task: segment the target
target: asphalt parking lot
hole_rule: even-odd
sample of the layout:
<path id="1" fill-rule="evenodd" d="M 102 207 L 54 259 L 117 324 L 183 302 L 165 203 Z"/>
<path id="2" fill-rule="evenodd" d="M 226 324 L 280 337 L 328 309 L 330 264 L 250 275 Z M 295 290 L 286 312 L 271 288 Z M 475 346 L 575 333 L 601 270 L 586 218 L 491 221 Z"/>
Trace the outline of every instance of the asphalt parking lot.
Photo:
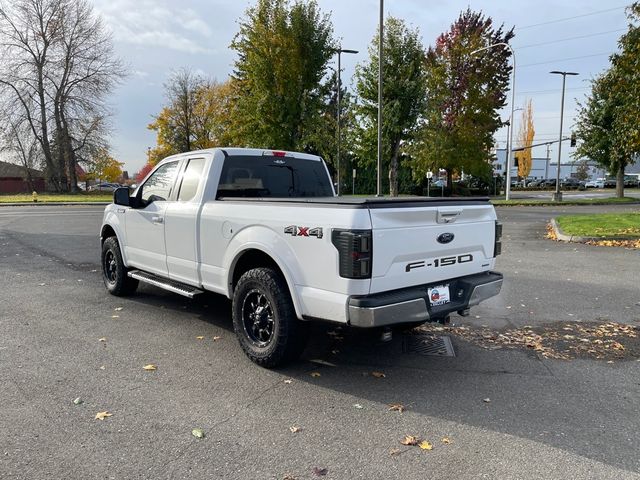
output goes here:
<path id="1" fill-rule="evenodd" d="M 135 296 L 122 300 L 105 293 L 99 270 L 97 237 L 102 207 L 53 207 L 0 207 L 0 214 L 0 478 L 23 479 L 155 478 L 294 479 L 535 478 L 640 478 L 640 417 L 640 360 L 630 353 L 612 361 L 589 358 L 556 361 L 528 348 L 484 348 L 454 336 L 455 357 L 436 357 L 407 352 L 402 334 L 384 345 L 371 336 L 318 325 L 302 361 L 274 372 L 259 368 L 245 358 L 232 333 L 229 301 L 211 294 L 191 301 L 144 285 Z M 529 326 L 614 322 L 640 327 L 639 251 L 558 243 L 543 239 L 548 218 L 562 212 L 618 211 L 637 210 L 637 205 L 600 207 L 510 207 L 497 209 L 505 227 L 504 253 L 497 262 L 506 279 L 502 294 L 473 310 L 470 318 L 453 317 L 453 323 L 501 331 Z M 432 451 L 400 444 L 406 434 L 431 442 Z M 206 436 L 198 440 L 190 432 L 200 427 Z M 405 412 L 389 410 L 389 404 L 403 404 Z M 96 412 L 111 412 L 105 420 L 95 420 Z M 148 364 L 158 365 L 155 371 L 142 370 Z"/>

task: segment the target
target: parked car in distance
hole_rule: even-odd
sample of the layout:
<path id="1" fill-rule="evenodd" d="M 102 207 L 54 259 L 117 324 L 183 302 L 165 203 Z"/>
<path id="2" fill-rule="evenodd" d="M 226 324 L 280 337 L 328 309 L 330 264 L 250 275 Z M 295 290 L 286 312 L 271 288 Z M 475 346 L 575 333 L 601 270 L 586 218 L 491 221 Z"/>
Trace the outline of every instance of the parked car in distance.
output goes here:
<path id="1" fill-rule="evenodd" d="M 616 188 L 617 183 L 616 179 L 605 179 L 604 182 L 604 188 Z"/>
<path id="2" fill-rule="evenodd" d="M 556 179 L 546 179 L 543 184 L 545 188 L 554 187 L 556 186 Z"/>
<path id="3" fill-rule="evenodd" d="M 561 188 L 566 189 L 574 189 L 583 190 L 587 187 L 585 187 L 585 183 L 575 178 L 573 178 L 569 177 L 562 180 L 561 181 Z"/>
<path id="4" fill-rule="evenodd" d="M 546 179 L 536 179 L 538 180 L 534 180 L 529 183 L 528 186 L 534 188 L 541 188 L 544 186 L 545 180 Z"/>
<path id="5" fill-rule="evenodd" d="M 640 185 L 640 179 L 638 176 L 634 175 L 625 175 L 624 178 L 624 184 L 625 188 L 638 188 Z"/>
<path id="6" fill-rule="evenodd" d="M 89 193 L 90 192 L 114 192 L 118 187 L 119 189 L 120 185 L 115 183 L 98 183 L 100 184 L 93 185 L 88 188 Z"/>
<path id="7" fill-rule="evenodd" d="M 585 183 L 585 187 L 588 188 L 604 188 L 604 179 L 599 178 L 601 179 L 591 180 Z"/>

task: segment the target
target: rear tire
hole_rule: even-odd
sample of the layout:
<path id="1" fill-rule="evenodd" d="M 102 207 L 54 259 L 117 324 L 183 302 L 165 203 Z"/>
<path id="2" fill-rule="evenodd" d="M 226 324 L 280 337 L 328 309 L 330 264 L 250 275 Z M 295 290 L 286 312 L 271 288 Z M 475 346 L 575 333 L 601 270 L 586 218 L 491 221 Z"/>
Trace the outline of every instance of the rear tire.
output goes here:
<path id="1" fill-rule="evenodd" d="M 111 295 L 120 296 L 127 296 L 133 294 L 136 290 L 138 286 L 138 281 L 127 276 L 128 271 L 123 262 L 119 244 L 116 237 L 112 236 L 105 239 L 102 245 L 101 261 L 102 267 L 102 275 L 105 286 Z"/>
<path id="2" fill-rule="evenodd" d="M 265 368 L 272 368 L 283 365 L 298 358 L 304 350 L 308 336 L 308 325 L 297 318 L 289 290 L 285 281 L 279 273 L 269 268 L 255 268 L 244 273 L 240 278 L 234 290 L 232 302 L 232 311 L 234 330 L 242 348 L 251 361 Z"/>

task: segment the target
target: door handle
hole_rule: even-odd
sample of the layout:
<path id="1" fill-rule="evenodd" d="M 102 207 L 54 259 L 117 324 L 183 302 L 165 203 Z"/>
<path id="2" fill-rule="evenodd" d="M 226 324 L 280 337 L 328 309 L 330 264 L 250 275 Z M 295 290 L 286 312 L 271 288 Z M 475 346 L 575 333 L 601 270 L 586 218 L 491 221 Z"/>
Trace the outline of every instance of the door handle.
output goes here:
<path id="1" fill-rule="evenodd" d="M 152 222 L 156 224 L 162 224 L 163 222 L 163 217 L 159 216 L 153 216 L 152 218 Z"/>

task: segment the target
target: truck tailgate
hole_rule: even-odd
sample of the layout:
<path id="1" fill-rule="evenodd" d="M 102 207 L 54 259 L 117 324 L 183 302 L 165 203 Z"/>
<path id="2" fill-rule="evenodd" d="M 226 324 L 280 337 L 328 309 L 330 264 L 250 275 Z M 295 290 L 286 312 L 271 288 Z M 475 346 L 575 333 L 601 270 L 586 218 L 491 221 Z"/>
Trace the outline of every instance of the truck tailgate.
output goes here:
<path id="1" fill-rule="evenodd" d="M 420 206 L 412 208 L 370 208 L 370 214 L 373 232 L 373 261 L 370 293 L 374 293 L 427 284 L 437 284 L 446 280 L 490 270 L 494 267 L 495 213 L 493 206 L 488 203 L 474 204 L 452 203 L 448 205 Z"/>

